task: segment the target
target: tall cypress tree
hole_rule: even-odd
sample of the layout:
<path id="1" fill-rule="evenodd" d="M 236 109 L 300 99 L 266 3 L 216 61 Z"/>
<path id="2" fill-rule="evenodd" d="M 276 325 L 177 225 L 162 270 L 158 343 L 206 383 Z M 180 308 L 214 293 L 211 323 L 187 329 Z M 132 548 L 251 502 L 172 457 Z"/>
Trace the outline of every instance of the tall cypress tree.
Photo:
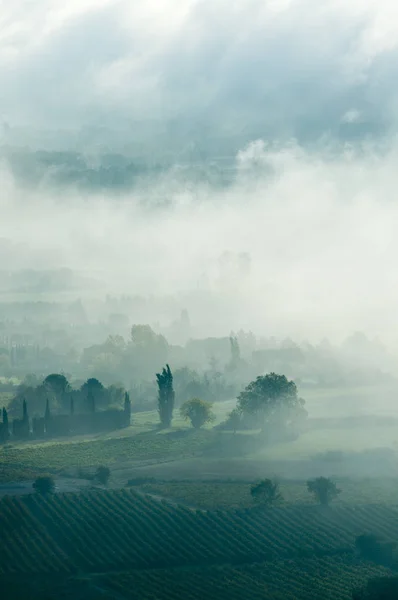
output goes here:
<path id="1" fill-rule="evenodd" d="M 50 408 L 49 403 L 49 399 L 47 396 L 46 402 L 45 417 L 44 417 L 46 422 L 48 422 L 51 418 Z"/>
<path id="2" fill-rule="evenodd" d="M 8 413 L 5 407 L 3 407 L 2 411 L 2 415 L 3 423 L 4 427 L 8 430 L 9 426 L 8 415 Z"/>
<path id="3" fill-rule="evenodd" d="M 25 397 L 23 400 L 23 420 L 24 422 L 28 421 L 28 418 L 27 405 Z"/>
<path id="4" fill-rule="evenodd" d="M 165 368 L 162 369 L 162 373 L 157 373 L 156 376 L 158 388 L 158 409 L 161 425 L 166 428 L 171 426 L 173 414 L 175 394 L 173 387 L 173 376 L 168 363 Z"/>
<path id="5" fill-rule="evenodd" d="M 129 395 L 127 391 L 125 392 L 124 407 L 125 422 L 127 426 L 129 426 L 131 422 L 131 403 Z"/>

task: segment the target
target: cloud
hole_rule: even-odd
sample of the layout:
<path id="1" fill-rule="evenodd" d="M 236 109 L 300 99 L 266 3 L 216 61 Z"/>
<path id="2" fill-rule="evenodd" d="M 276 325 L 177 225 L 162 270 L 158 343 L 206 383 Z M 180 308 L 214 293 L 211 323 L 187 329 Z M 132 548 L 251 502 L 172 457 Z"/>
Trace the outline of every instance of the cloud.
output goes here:
<path id="1" fill-rule="evenodd" d="M 72 2 L 62 9 L 57 1 L 25 3 L 16 1 L 0 12 L 0 116 L 14 126 L 21 124 L 59 128 L 99 124 L 120 129 L 120 139 L 127 140 L 136 133 L 129 123 L 151 119 L 181 123 L 190 143 L 207 137 L 210 150 L 218 147 L 213 138 L 225 140 L 225 154 L 235 154 L 236 179 L 233 185 L 220 190 L 201 180 L 190 187 L 175 170 L 120 198 L 99 194 L 92 199 L 70 190 L 25 190 L 6 171 L 0 174 L 2 183 L 0 237 L 13 241 L 7 256 L 14 253 L 15 265 L 83 268 L 104 277 L 113 290 L 159 294 L 179 294 L 204 333 L 226 333 L 241 326 L 279 335 L 339 337 L 356 328 L 392 338 L 396 335 L 397 285 L 394 260 L 398 250 L 395 232 L 397 175 L 397 3 L 390 1 L 291 0 L 266 2 L 258 0 L 111 2 Z M 155 135 L 155 142 L 167 154 L 175 135 L 173 128 L 168 136 Z M 149 197 L 171 198 L 171 205 L 153 208 Z M 237 149 L 228 143 L 231 135 L 241 135 Z M 351 146 L 333 142 L 333 138 L 347 140 L 352 137 Z M 387 138 L 383 145 L 377 139 L 381 134 Z"/>
<path id="2" fill-rule="evenodd" d="M 396 85 L 392 77 L 395 73 L 398 25 L 396 4 L 390 0 L 382 0 L 376 4 L 371 0 L 330 0 L 320 3 L 314 0 L 268 1 L 252 0 L 218 1 L 170 0 L 139 2 L 90 0 L 68 3 L 66 9 L 53 0 L 33 4 L 16 0 L 5 6 L 0 33 L 0 85 L 2 92 L 0 112 L 14 124 L 25 123 L 58 126 L 79 126 L 92 122 L 120 123 L 124 119 L 173 118 L 209 121 L 221 131 L 265 128 L 275 136 L 289 135 L 318 122 L 317 129 L 329 130 L 349 110 L 363 111 L 365 119 L 384 121 L 395 118 Z"/>
<path id="3" fill-rule="evenodd" d="M 192 194 L 174 174 L 151 183 L 150 187 L 115 198 L 110 194 L 87 198 L 77 192 L 45 190 L 27 193 L 9 178 L 6 192 L 0 199 L 1 220 L 0 237 L 13 240 L 15 265 L 40 268 L 71 267 L 105 280 L 113 293 L 142 293 L 152 295 L 176 295 L 186 307 L 202 334 L 225 334 L 240 327 L 270 334 L 319 339 L 326 335 L 337 341 L 353 330 L 362 330 L 390 341 L 396 336 L 398 291 L 395 263 L 398 247 L 395 225 L 398 215 L 396 202 L 398 146 L 394 143 L 383 153 L 376 147 L 342 148 L 340 154 L 310 151 L 295 143 L 277 148 L 258 139 L 238 153 L 235 184 L 220 191 L 198 184 Z M 170 193 L 172 205 L 155 208 L 145 205 L 148 194 Z"/>

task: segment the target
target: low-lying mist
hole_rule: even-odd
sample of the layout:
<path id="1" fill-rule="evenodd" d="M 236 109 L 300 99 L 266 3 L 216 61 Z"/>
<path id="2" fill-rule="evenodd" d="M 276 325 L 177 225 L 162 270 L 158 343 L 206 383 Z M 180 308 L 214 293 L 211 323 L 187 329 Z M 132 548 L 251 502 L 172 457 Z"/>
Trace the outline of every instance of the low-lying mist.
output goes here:
<path id="1" fill-rule="evenodd" d="M 50 186 L 43 181 L 36 189 L 28 190 L 4 167 L 1 176 L 2 182 L 0 234 L 5 258 L 3 265 L 7 270 L 26 268 L 44 269 L 68 267 L 102 282 L 105 292 L 177 297 L 206 335 L 228 334 L 231 329 L 243 328 L 270 335 L 317 339 L 327 336 L 338 341 L 350 331 L 360 330 L 391 343 L 395 341 L 397 324 L 396 309 L 398 291 L 394 263 L 397 250 L 395 223 L 398 210 L 395 203 L 397 146 L 394 141 L 386 151 L 365 145 L 310 151 L 293 142 L 280 148 L 258 139 L 241 150 L 235 160 L 233 183 L 222 188 L 213 188 L 204 177 L 194 185 L 172 170 L 145 185 L 120 195 L 105 192 L 88 195 L 70 187 Z"/>

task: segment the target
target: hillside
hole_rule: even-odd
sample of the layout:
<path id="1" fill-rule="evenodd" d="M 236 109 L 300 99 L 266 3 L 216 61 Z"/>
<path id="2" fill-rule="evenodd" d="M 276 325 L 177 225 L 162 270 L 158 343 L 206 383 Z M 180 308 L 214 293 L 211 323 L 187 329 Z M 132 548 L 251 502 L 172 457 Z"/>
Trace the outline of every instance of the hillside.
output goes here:
<path id="1" fill-rule="evenodd" d="M 143 600 L 198 600 L 202 598 L 225 600 L 266 598 L 272 600 L 350 600 L 352 589 L 364 585 L 369 578 L 393 574 L 388 568 L 358 558 L 354 551 L 354 537 L 371 529 L 390 541 L 398 538 L 398 508 L 379 505 L 320 507 L 313 505 L 266 509 L 249 509 L 222 511 L 200 511 L 169 504 L 126 488 L 117 490 L 62 494 L 45 497 L 36 494 L 22 497 L 6 497 L 0 500 L 0 573 L 7 599 L 42 600 L 59 599 L 72 600 L 101 598 Z"/>
<path id="2" fill-rule="evenodd" d="M 364 561 L 355 560 L 350 554 L 335 557 L 290 559 L 271 562 L 247 564 L 238 566 L 228 565 L 205 567 L 124 571 L 98 575 L 89 574 L 62 579 L 49 577 L 5 579 L 9 599 L 23 598 L 27 600 L 51 600 L 55 598 L 69 600 L 90 600 L 100 598 L 110 598 L 114 600 L 202 600 L 203 598 L 215 600 L 244 600 L 248 599 L 287 600 L 351 600 L 351 592 L 353 588 L 361 587 L 366 579 L 391 575 L 390 569 Z"/>

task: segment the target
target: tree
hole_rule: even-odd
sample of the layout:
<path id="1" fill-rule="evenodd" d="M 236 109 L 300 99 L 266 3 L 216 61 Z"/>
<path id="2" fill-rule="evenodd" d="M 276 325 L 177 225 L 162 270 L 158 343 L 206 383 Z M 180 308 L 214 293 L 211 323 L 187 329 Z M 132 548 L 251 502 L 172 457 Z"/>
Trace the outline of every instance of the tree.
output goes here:
<path id="1" fill-rule="evenodd" d="M 27 408 L 27 404 L 26 399 L 23 399 L 23 421 L 26 422 L 27 422 L 29 418 L 28 415 Z"/>
<path id="2" fill-rule="evenodd" d="M 199 429 L 205 424 L 214 420 L 215 416 L 212 411 L 212 403 L 202 400 L 198 398 L 194 398 L 187 401 L 181 406 L 180 411 L 181 416 L 186 420 L 190 420 L 192 425 L 195 429 Z"/>
<path id="3" fill-rule="evenodd" d="M 10 434 L 9 427 L 8 414 L 6 409 L 5 406 L 2 410 L 2 423 L 0 423 L 0 443 L 2 443 L 6 442 L 9 438 Z"/>
<path id="4" fill-rule="evenodd" d="M 394 560 L 394 551 L 397 545 L 396 543 L 382 540 L 379 536 L 371 533 L 363 534 L 357 537 L 355 541 L 355 546 L 358 554 L 364 559 L 388 566 L 391 566 Z"/>
<path id="5" fill-rule="evenodd" d="M 129 426 L 131 422 L 131 403 L 129 395 L 127 391 L 125 393 L 124 402 L 124 406 L 125 424 Z"/>
<path id="6" fill-rule="evenodd" d="M 227 371 L 233 371 L 237 369 L 241 363 L 241 358 L 240 349 L 239 345 L 238 338 L 231 334 L 229 339 L 230 343 L 230 351 L 231 355 L 230 360 L 227 366 Z"/>
<path id="7" fill-rule="evenodd" d="M 398 597 L 398 576 L 392 577 L 380 577 L 369 580 L 367 584 L 366 588 L 353 591 L 352 596 L 352 600 L 396 600 Z"/>
<path id="8" fill-rule="evenodd" d="M 169 347 L 166 339 L 163 335 L 155 333 L 149 325 L 133 325 L 131 329 L 131 342 L 128 348 L 128 355 L 130 364 L 132 364 L 136 375 L 144 379 L 148 378 L 153 370 L 155 365 L 167 363 Z"/>
<path id="9" fill-rule="evenodd" d="M 109 468 L 105 466 L 99 466 L 96 471 L 95 476 L 95 480 L 97 480 L 100 484 L 105 485 L 108 483 L 110 476 L 111 473 Z"/>
<path id="10" fill-rule="evenodd" d="M 47 376 L 44 380 L 43 384 L 49 389 L 56 395 L 64 393 L 70 390 L 70 385 L 67 379 L 63 374 L 54 373 Z"/>
<path id="11" fill-rule="evenodd" d="M 239 394 L 238 399 L 237 408 L 244 414 L 255 414 L 261 421 L 263 429 L 271 426 L 283 429 L 296 423 L 300 418 L 304 418 L 307 414 L 304 408 L 305 401 L 298 397 L 296 385 L 293 381 L 288 381 L 285 375 L 279 375 L 275 373 L 271 373 L 264 376 L 259 376 L 253 381 Z"/>
<path id="12" fill-rule="evenodd" d="M 90 412 L 94 412 L 93 409 L 93 404 L 96 406 L 106 405 L 106 390 L 101 382 L 96 378 L 89 378 L 81 387 L 80 389 L 85 399 L 87 404 L 87 408 Z"/>
<path id="13" fill-rule="evenodd" d="M 71 391 L 71 387 L 68 380 L 65 375 L 56 373 L 54 373 L 49 375 L 44 379 L 43 384 L 44 388 L 52 395 L 58 406 L 64 410 L 68 410 L 69 407 L 68 396 Z"/>
<path id="14" fill-rule="evenodd" d="M 96 409 L 96 403 L 95 396 L 92 390 L 90 389 L 88 389 L 87 398 L 88 409 L 91 413 L 95 413 Z"/>
<path id="15" fill-rule="evenodd" d="M 46 494 L 53 493 L 55 489 L 55 484 L 54 479 L 50 476 L 41 476 L 37 478 L 33 484 L 33 487 L 37 493 L 44 495 Z"/>
<path id="16" fill-rule="evenodd" d="M 44 416 L 46 424 L 47 423 L 50 421 L 51 417 L 51 415 L 49 403 L 49 399 L 48 396 L 46 401 L 45 418 Z"/>
<path id="17" fill-rule="evenodd" d="M 2 418 L 4 427 L 8 430 L 9 426 L 8 414 L 6 409 L 7 408 L 3 407 L 2 412 Z"/>
<path id="18" fill-rule="evenodd" d="M 241 413 L 238 409 L 234 408 L 228 415 L 228 422 L 229 426 L 233 429 L 234 433 L 236 433 L 236 431 L 241 425 Z"/>
<path id="19" fill-rule="evenodd" d="M 279 490 L 279 484 L 275 481 L 270 480 L 272 479 L 264 479 L 258 483 L 251 486 L 251 495 L 254 501 L 268 506 L 272 506 L 283 501 L 283 498 Z"/>
<path id="20" fill-rule="evenodd" d="M 326 506 L 341 493 L 341 490 L 337 488 L 336 484 L 328 478 L 323 477 L 319 477 L 312 480 L 307 480 L 307 488 L 309 492 L 313 494 L 316 500 L 322 505 Z"/>
<path id="21" fill-rule="evenodd" d="M 163 369 L 161 374 L 157 373 L 156 376 L 158 388 L 158 409 L 161 425 L 166 428 L 171 426 L 171 424 L 173 413 L 175 396 L 173 386 L 173 377 L 168 363 Z"/>

